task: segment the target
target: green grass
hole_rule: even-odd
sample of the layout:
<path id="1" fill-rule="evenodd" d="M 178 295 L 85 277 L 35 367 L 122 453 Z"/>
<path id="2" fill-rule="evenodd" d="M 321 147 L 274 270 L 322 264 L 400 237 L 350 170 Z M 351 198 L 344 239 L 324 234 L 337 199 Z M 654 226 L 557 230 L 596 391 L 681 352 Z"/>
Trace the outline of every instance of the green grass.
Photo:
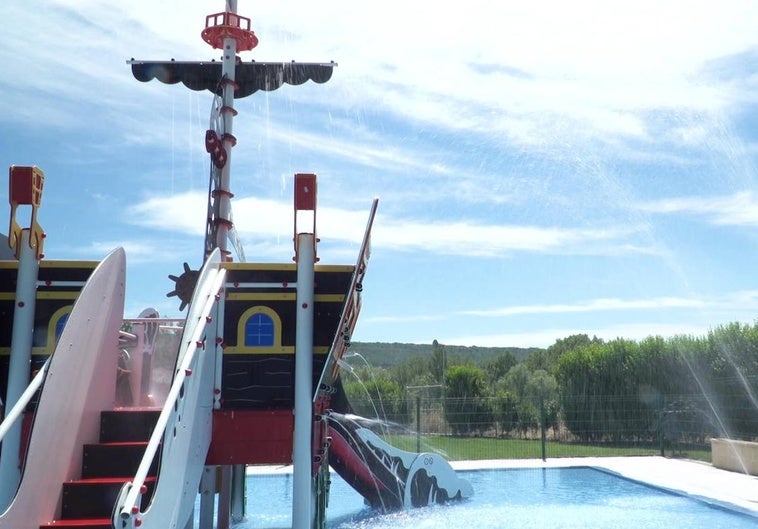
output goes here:
<path id="1" fill-rule="evenodd" d="M 513 459 L 538 459 L 542 457 L 540 440 L 501 439 L 489 438 L 468 438 L 448 436 L 426 435 L 421 437 L 421 451 L 438 453 L 450 460 Z M 573 443 L 566 443 L 551 441 L 546 444 L 546 457 L 551 458 L 579 457 L 641 456 L 646 455 L 661 455 L 658 447 L 637 446 L 592 445 Z M 667 447 L 664 455 L 706 461 L 710 461 L 710 451 L 702 449 L 673 450 Z M 415 435 L 393 435 L 386 438 L 389 443 L 402 450 L 417 451 L 417 439 Z"/>

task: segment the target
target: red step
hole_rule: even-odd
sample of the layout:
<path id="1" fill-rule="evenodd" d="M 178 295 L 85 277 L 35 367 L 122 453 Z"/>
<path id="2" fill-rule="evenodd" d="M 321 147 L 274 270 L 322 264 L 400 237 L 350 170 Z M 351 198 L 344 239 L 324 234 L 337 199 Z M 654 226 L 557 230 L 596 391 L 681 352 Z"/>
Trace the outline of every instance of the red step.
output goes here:
<path id="1" fill-rule="evenodd" d="M 123 408 L 119 409 L 101 412 L 100 443 L 121 442 L 143 442 L 149 440 L 160 413 L 160 409 L 150 408 Z"/>
<path id="2" fill-rule="evenodd" d="M 133 477 L 137 470 L 147 446 L 147 442 L 117 442 L 113 443 L 88 444 L 84 446 L 82 464 L 82 479 L 110 477 Z M 156 456 L 148 475 L 157 475 L 158 458 Z"/>
<path id="3" fill-rule="evenodd" d="M 63 484 L 63 491 L 61 513 L 61 519 L 74 519 L 97 518 L 111 515 L 113 507 L 124 484 L 131 480 L 131 477 L 119 477 L 115 478 L 97 478 L 74 480 Z M 147 509 L 154 488 L 156 477 L 147 477 L 145 484 L 148 490 L 142 495 L 141 509 Z"/>
<path id="4" fill-rule="evenodd" d="M 110 518 L 99 518 L 97 519 L 63 520 L 59 520 L 40 526 L 40 529 L 58 527 L 63 527 L 71 529 L 113 529 L 112 523 Z"/>
<path id="5" fill-rule="evenodd" d="M 62 496 L 60 518 L 40 526 L 40 529 L 54 527 L 64 527 L 72 529 L 112 529 L 111 515 L 120 491 L 125 483 L 129 482 L 135 474 L 158 416 L 158 412 L 153 409 L 122 409 L 101 412 L 101 422 L 100 443 L 83 445 L 83 454 L 81 478 L 66 482 L 62 486 Z M 148 506 L 155 487 L 158 464 L 154 463 L 145 482 L 147 490 L 142 496 L 141 507 L 144 511 Z"/>

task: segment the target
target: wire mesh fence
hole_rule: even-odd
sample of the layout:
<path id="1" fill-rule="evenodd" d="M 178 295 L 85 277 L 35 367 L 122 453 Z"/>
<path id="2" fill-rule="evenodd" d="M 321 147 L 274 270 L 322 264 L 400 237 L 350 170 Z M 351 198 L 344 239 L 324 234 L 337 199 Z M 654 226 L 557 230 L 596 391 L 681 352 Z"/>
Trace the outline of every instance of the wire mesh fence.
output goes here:
<path id="1" fill-rule="evenodd" d="M 745 440 L 758 440 L 758 406 L 731 403 L 727 395 L 716 402 L 701 394 L 649 397 L 644 396 L 564 395 L 551 399 L 516 399 L 510 396 L 482 398 L 449 398 L 422 392 L 415 395 L 409 392 L 409 397 L 401 399 L 350 399 L 356 415 L 376 419 L 374 431 L 399 448 L 414 451 L 437 452 L 452 460 L 639 455 L 662 455 L 710 461 L 710 439 L 720 437 L 738 437 Z"/>

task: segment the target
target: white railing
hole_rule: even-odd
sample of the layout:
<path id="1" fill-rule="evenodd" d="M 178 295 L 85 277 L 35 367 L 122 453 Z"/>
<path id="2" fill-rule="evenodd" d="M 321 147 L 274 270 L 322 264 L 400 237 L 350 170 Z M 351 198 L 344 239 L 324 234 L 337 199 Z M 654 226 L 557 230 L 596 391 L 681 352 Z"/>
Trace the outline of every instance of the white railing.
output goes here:
<path id="1" fill-rule="evenodd" d="M 144 455 L 132 481 L 125 484 L 119 496 L 114 514 L 118 516 L 118 525 L 113 524 L 117 527 L 135 527 L 134 519 L 140 511 L 139 507 L 148 473 L 166 431 L 167 426 L 172 419 L 182 394 L 182 389 L 186 378 L 192 374 L 192 368 L 197 357 L 196 353 L 198 349 L 203 347 L 202 336 L 214 306 L 219 300 L 218 294 L 223 285 L 225 277 L 225 270 L 216 270 L 216 274 L 212 281 L 207 282 L 205 291 L 194 299 L 192 303 L 203 302 L 203 308 L 196 321 L 187 321 L 186 329 L 192 329 L 190 338 L 183 342 L 179 352 L 178 359 L 179 364 L 165 402 L 154 429 L 147 445 Z"/>
<path id="2" fill-rule="evenodd" d="M 12 408 L 6 415 L 0 425 L 0 442 L 2 440 L 22 414 L 36 392 L 42 385 L 44 381 L 50 361 L 50 357 L 48 357 L 43 366 L 35 376 Z"/>
<path id="3" fill-rule="evenodd" d="M 331 344 L 327 359 L 320 375 L 318 385 L 314 388 L 313 397 L 314 404 L 321 394 L 324 387 L 332 384 L 334 364 L 340 361 L 350 344 L 351 336 L 356 324 L 361 305 L 362 282 L 366 272 L 371 249 L 371 232 L 378 205 L 379 198 L 375 198 L 372 203 L 358 258 L 343 309 L 340 318 L 339 326 Z"/>

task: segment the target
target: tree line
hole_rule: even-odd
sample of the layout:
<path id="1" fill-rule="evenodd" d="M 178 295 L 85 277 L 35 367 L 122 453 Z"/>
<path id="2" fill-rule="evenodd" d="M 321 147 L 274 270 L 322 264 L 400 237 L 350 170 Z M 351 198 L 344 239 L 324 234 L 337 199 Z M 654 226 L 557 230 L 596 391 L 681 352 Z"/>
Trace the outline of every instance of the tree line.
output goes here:
<path id="1" fill-rule="evenodd" d="M 608 342 L 582 333 L 560 339 L 546 349 L 536 349 L 520 361 L 510 351 L 485 361 L 475 361 L 447 355 L 445 346 L 434 341 L 430 354 L 413 356 L 400 364 L 387 368 L 377 368 L 351 361 L 353 373 L 343 372 L 344 386 L 358 414 L 385 418 L 403 424 L 413 423 L 414 398 L 434 398 L 441 402 L 445 423 L 453 435 L 473 435 L 492 434 L 526 437 L 541 429 L 566 432 L 576 440 L 592 442 L 652 442 L 662 434 L 686 437 L 687 441 L 700 443 L 713 436 L 758 440 L 758 323 L 753 325 L 733 323 L 717 327 L 704 336 L 648 337 L 640 341 L 619 338 Z"/>

